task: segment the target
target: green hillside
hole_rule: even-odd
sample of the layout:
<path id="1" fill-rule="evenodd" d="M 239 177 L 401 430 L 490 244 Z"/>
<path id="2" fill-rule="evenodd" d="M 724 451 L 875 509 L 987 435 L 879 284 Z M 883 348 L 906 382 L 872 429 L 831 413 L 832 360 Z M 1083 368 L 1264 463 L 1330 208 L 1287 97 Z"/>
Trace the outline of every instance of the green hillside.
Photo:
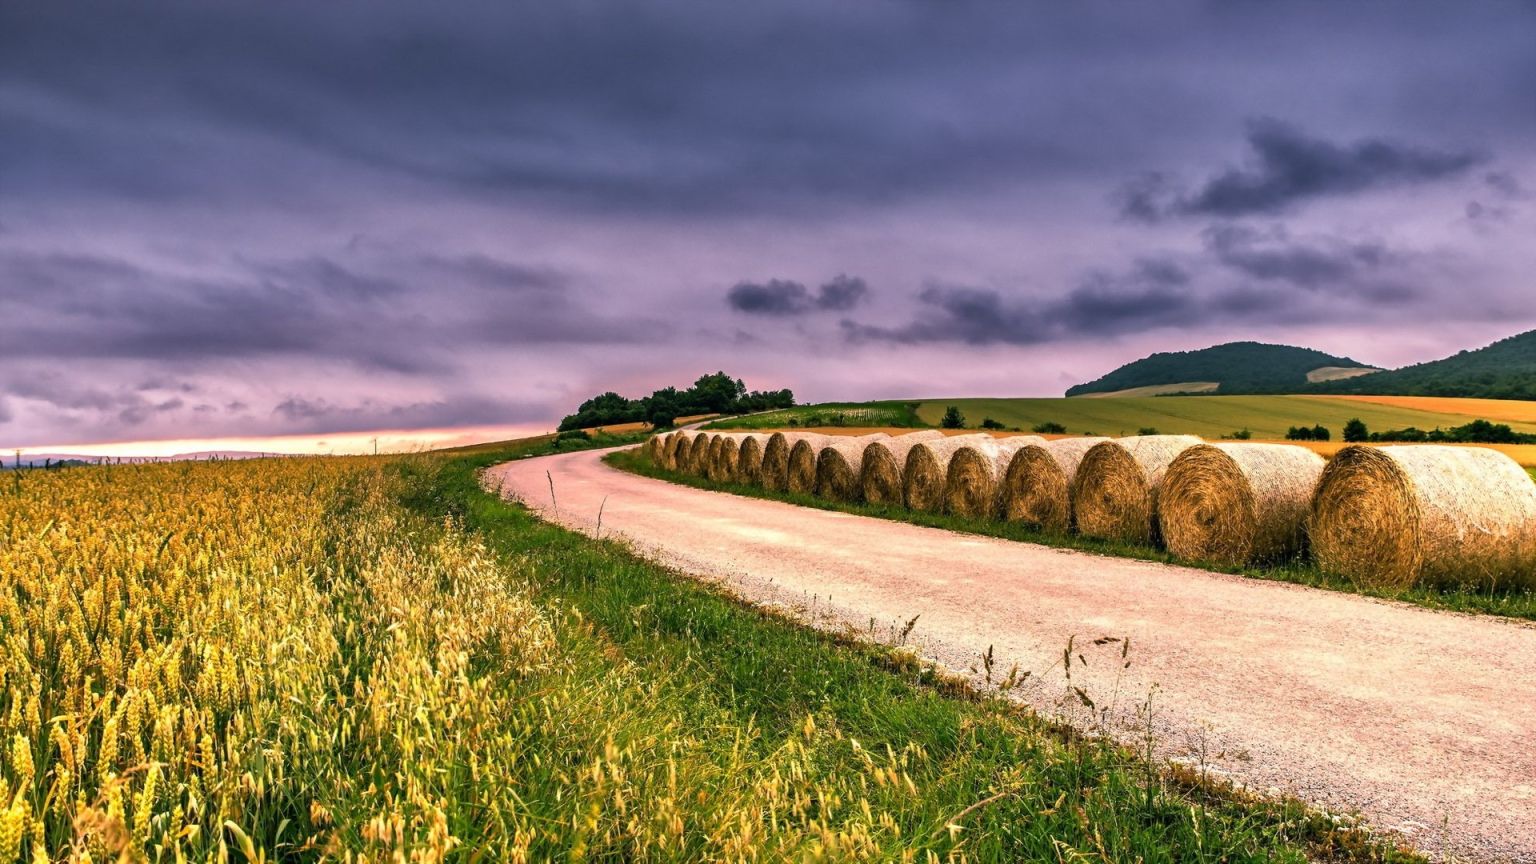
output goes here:
<path id="1" fill-rule="evenodd" d="M 1250 342 L 1233 342 L 1193 351 L 1158 353 L 1122 366 L 1099 379 L 1067 389 L 1066 396 L 1075 396 L 1189 382 L 1218 382 L 1220 393 L 1288 393 L 1304 391 L 1308 384 L 1307 373 L 1323 367 L 1371 368 L 1357 361 L 1306 348 Z"/>
<path id="2" fill-rule="evenodd" d="M 1307 392 L 1385 395 L 1411 395 L 1536 400 L 1536 331 L 1529 331 L 1472 351 L 1463 351 L 1448 358 L 1357 378 L 1309 385 Z"/>

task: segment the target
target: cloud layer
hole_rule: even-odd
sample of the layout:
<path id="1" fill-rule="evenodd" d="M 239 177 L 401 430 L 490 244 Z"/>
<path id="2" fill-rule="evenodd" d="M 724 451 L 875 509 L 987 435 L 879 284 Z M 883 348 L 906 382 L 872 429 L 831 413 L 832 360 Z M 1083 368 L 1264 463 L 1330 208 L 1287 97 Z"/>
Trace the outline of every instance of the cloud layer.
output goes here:
<path id="1" fill-rule="evenodd" d="M 1299 342 L 1384 365 L 1425 359 L 1536 325 L 1530 302 L 1536 117 L 1529 109 L 1536 10 L 1527 5 L 1161 3 L 1157 8 L 885 2 L 503 4 L 476 0 L 446 10 L 402 2 L 238 6 L 170 0 L 145 6 L 89 0 L 81 5 L 9 4 L 0 17 L 0 445 L 495 423 L 546 425 L 596 391 L 646 392 L 718 369 L 816 400 L 954 393 L 1047 396 L 1143 354 L 1234 339 Z"/>

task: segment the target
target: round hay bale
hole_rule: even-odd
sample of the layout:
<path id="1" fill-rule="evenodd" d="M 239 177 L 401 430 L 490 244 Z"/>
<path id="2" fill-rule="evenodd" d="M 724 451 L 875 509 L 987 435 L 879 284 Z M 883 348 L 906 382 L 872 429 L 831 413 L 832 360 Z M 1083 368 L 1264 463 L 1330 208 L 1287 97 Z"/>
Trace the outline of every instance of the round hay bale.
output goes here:
<path id="1" fill-rule="evenodd" d="M 692 475 L 701 477 L 705 476 L 708 463 L 711 440 L 710 433 L 700 432 L 694 436 L 693 443 L 689 451 L 689 458 L 686 470 Z"/>
<path id="2" fill-rule="evenodd" d="M 944 509 L 951 514 L 973 518 L 996 518 L 1000 511 L 1000 489 L 1001 481 L 1015 453 L 1026 446 L 1044 444 L 1044 439 L 1034 436 L 1016 436 L 975 443 L 964 446 L 954 452 L 949 461 L 946 471 L 944 498 Z"/>
<path id="3" fill-rule="evenodd" d="M 784 491 L 787 486 L 789 451 L 801 433 L 773 432 L 764 443 L 759 473 L 761 488 L 774 491 Z"/>
<path id="4" fill-rule="evenodd" d="M 866 445 L 861 457 L 859 469 L 860 498 L 869 503 L 904 506 L 903 475 L 906 458 L 911 448 L 918 443 L 945 438 L 939 430 L 923 430 L 892 437 Z"/>
<path id="5" fill-rule="evenodd" d="M 680 431 L 674 438 L 671 447 L 668 466 L 671 471 L 686 471 L 692 446 L 693 436 L 689 433 Z"/>
<path id="6" fill-rule="evenodd" d="M 703 475 L 717 483 L 721 480 L 727 480 L 722 471 L 725 458 L 725 435 L 710 435 L 710 456 L 703 466 Z"/>
<path id="7" fill-rule="evenodd" d="M 749 433 L 743 437 L 739 447 L 736 468 L 736 482 L 754 485 L 761 485 L 761 472 L 764 448 L 768 435 Z"/>
<path id="8" fill-rule="evenodd" d="M 742 433 L 724 433 L 720 436 L 721 440 L 720 448 L 715 457 L 714 471 L 716 479 L 721 482 L 737 482 L 739 450 L 742 441 L 746 436 Z"/>
<path id="9" fill-rule="evenodd" d="M 1072 507 L 1078 532 L 1087 537 L 1148 544 L 1154 540 L 1157 495 L 1168 466 L 1180 452 L 1203 442 L 1195 436 L 1153 435 L 1135 436 L 1101 442 L 1090 448 L 1083 456 L 1073 486 Z"/>
<path id="10" fill-rule="evenodd" d="M 888 440 L 889 436 L 883 433 L 854 437 L 832 436 L 819 452 L 816 464 L 816 495 L 834 501 L 853 502 L 859 500 L 861 493 L 860 479 L 863 457 L 868 447 L 875 442 Z"/>
<path id="11" fill-rule="evenodd" d="M 1184 450 L 1169 465 L 1157 501 L 1158 524 L 1167 550 L 1184 559 L 1236 567 L 1257 560 L 1274 560 L 1299 553 L 1304 539 L 1304 523 L 1311 506 L 1312 494 L 1326 462 L 1320 455 L 1298 445 L 1219 443 L 1197 445 Z"/>
<path id="12" fill-rule="evenodd" d="M 812 433 L 802 433 L 794 442 L 789 451 L 787 462 L 786 490 L 795 493 L 814 494 L 816 487 L 816 468 L 819 452 L 834 436 Z"/>
<path id="13" fill-rule="evenodd" d="M 1486 588 L 1516 585 L 1536 588 L 1536 487 L 1520 466 L 1504 454 L 1488 448 L 1418 445 L 1372 447 L 1358 445 L 1342 448 L 1323 470 L 1314 498 L 1309 530 L 1314 555 L 1322 569 L 1345 576 L 1361 586 L 1384 587 L 1475 585 Z"/>
<path id="14" fill-rule="evenodd" d="M 994 442 L 993 436 L 982 434 L 967 434 L 917 442 L 909 449 L 903 469 L 903 499 L 908 509 L 920 512 L 940 512 L 944 506 L 948 465 L 954 453 L 968 446 Z"/>
<path id="15" fill-rule="evenodd" d="M 1079 437 L 1026 444 L 1012 456 L 1000 482 L 1000 512 L 1003 520 L 1020 522 L 1046 532 L 1065 533 L 1071 529 L 1071 488 L 1083 456 L 1093 446 L 1109 439 L 1101 437 Z"/>

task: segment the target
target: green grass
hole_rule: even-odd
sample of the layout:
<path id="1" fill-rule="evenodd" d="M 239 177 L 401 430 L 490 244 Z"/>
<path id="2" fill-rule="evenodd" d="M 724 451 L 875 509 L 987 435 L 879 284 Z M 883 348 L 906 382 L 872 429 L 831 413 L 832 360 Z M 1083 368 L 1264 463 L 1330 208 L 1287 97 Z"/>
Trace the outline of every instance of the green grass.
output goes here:
<path id="1" fill-rule="evenodd" d="M 1329 428 L 1338 441 L 1345 422 L 1358 416 L 1373 431 L 1414 427 L 1427 430 L 1461 425 L 1469 421 L 1463 416 L 1323 397 L 1319 396 L 1183 396 L 1112 398 L 922 399 L 915 413 L 927 425 L 937 425 L 947 407 L 954 404 L 965 414 L 968 426 L 977 426 L 988 416 L 1009 427 L 1029 428 L 1048 421 L 1064 425 L 1070 433 L 1121 436 L 1135 434 L 1142 427 L 1152 427 L 1165 434 L 1192 434 L 1213 440 L 1245 428 L 1256 438 L 1279 439 L 1290 427 L 1322 425 Z M 1517 431 L 1536 432 L 1536 424 L 1509 423 Z"/>
<path id="2" fill-rule="evenodd" d="M 1363 587 L 1320 570 L 1305 557 L 1241 568 L 1220 568 L 1180 561 L 1164 550 L 1153 547 L 1087 538 L 1078 535 L 1041 532 L 1019 523 L 910 511 L 900 506 L 834 502 L 808 494 L 772 491 L 756 486 L 718 482 L 657 467 L 638 448 L 609 454 L 604 460 L 623 470 L 697 488 L 791 503 L 803 506 L 895 520 L 924 526 L 1109 555 L 1201 567 L 1222 572 L 1407 602 L 1430 608 L 1536 620 L 1536 593 L 1528 590 L 1492 590 L 1468 587 L 1460 589 L 1415 588 L 1392 590 Z"/>
<path id="3" fill-rule="evenodd" d="M 858 403 L 826 403 L 802 406 L 765 413 L 725 419 L 709 424 L 708 429 L 745 429 L 782 428 L 787 426 L 882 427 L 919 428 L 930 424 L 918 417 L 915 402 L 890 401 Z"/>
<path id="4" fill-rule="evenodd" d="M 1256 861 L 1403 861 L 1420 859 L 1366 839 L 1290 801 L 1266 801 L 1200 782 L 1197 772 L 1162 773 L 1130 751 L 1049 724 L 1007 701 L 970 693 L 906 654 L 850 641 L 798 625 L 639 558 L 620 545 L 554 527 L 478 488 L 476 469 L 537 450 L 517 445 L 401 464 L 416 476 L 407 503 L 421 514 L 477 533 L 550 612 L 562 658 L 514 685 L 529 694 L 529 709 L 555 711 L 559 740 L 529 742 L 520 802 L 544 821 L 531 852 L 534 860 L 699 860 L 730 857 L 708 839 L 752 825 L 756 860 L 945 860 Z M 648 826 L 659 819 L 680 828 L 671 847 L 642 843 L 622 826 Z M 613 774 L 603 796 L 586 788 Z"/>

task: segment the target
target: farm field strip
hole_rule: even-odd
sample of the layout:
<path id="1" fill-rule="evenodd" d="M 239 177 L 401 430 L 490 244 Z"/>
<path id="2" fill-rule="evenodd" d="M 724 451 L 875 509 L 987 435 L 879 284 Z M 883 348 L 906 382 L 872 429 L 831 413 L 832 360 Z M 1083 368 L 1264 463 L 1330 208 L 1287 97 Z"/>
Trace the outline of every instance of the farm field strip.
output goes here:
<path id="1" fill-rule="evenodd" d="M 1106 741 L 1078 738 L 1001 700 L 978 698 L 911 656 L 855 645 L 759 612 L 610 544 L 547 524 L 479 489 L 478 467 L 618 439 L 488 445 L 454 456 L 322 458 L 100 467 L 18 472 L 0 482 L 0 628 L 9 635 L 0 655 L 0 860 L 637 860 L 1036 860 L 1058 855 L 1166 861 L 1195 846 L 1231 861 L 1417 861 L 1287 800 L 1261 801 L 1204 783 L 1196 773 L 1162 774 Z"/>
<path id="2" fill-rule="evenodd" d="M 948 405 L 958 406 L 972 425 L 989 416 L 1009 427 L 1028 429 L 1043 422 L 1058 422 L 1075 434 L 1093 433 L 1114 436 L 1134 434 L 1141 427 L 1153 427 L 1166 434 L 1191 434 L 1213 439 L 1247 428 L 1255 439 L 1282 439 L 1289 427 L 1321 424 L 1331 429 L 1337 441 L 1345 421 L 1358 417 L 1373 431 L 1414 427 L 1426 430 L 1465 424 L 1473 415 L 1344 398 L 1321 396 L 1166 396 L 1134 398 L 976 399 L 921 400 L 916 414 L 926 423 L 937 425 Z M 1536 419 L 1505 419 L 1516 431 L 1536 433 Z M 1506 415 L 1517 410 L 1506 406 Z M 1494 400 L 1471 400 L 1480 403 Z"/>

